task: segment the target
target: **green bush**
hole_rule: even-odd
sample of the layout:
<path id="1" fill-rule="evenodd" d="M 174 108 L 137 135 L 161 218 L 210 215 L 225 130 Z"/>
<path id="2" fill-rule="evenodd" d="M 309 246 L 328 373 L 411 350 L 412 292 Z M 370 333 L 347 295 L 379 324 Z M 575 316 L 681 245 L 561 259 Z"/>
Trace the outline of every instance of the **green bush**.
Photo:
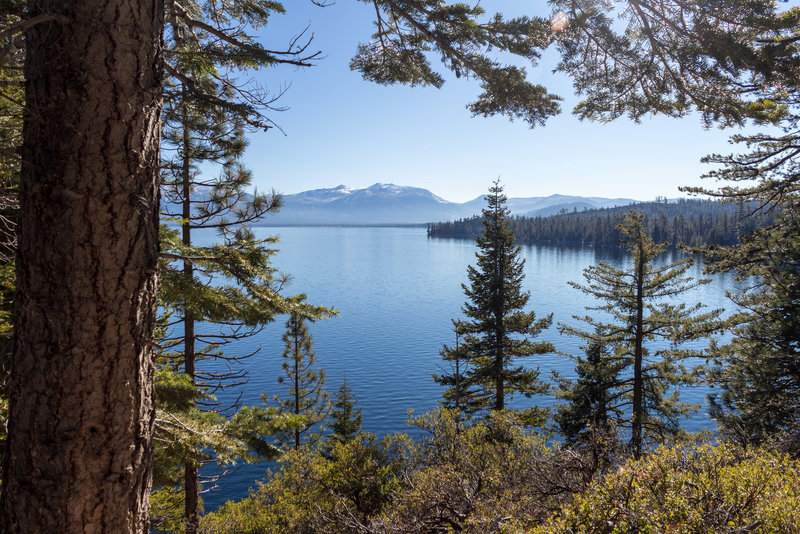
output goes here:
<path id="1" fill-rule="evenodd" d="M 594 484 L 550 520 L 531 532 L 542 534 L 578 532 L 609 533 L 800 533 L 800 464 L 783 455 L 760 450 L 746 452 L 731 445 L 722 444 L 717 446 L 705 445 L 686 450 L 663 447 L 637 461 L 629 461 Z"/>
<path id="2" fill-rule="evenodd" d="M 441 410 L 411 420 L 411 424 L 425 431 L 429 437 L 415 450 L 414 465 L 409 467 L 403 482 L 396 491 L 390 506 L 369 525 L 372 532 L 401 533 L 458 532 L 480 534 L 505 531 L 519 531 L 539 523 L 571 499 L 572 493 L 583 487 L 581 475 L 585 467 L 582 458 L 547 446 L 543 436 L 533 433 L 521 425 L 515 414 L 508 412 L 494 412 L 488 420 L 466 426 L 457 424 L 452 412 Z"/>
<path id="3" fill-rule="evenodd" d="M 289 452 L 282 460 L 282 469 L 270 474 L 266 482 L 258 484 L 257 489 L 242 502 L 228 502 L 215 513 L 207 515 L 202 521 L 201 531 L 206 534 L 251 534 L 274 533 L 291 534 L 348 532 L 352 523 L 366 523 L 369 517 L 378 513 L 388 501 L 398 483 L 411 444 L 406 436 L 389 436 L 380 440 L 371 434 L 362 433 L 350 442 L 336 445 L 327 456 L 316 450 L 307 448 Z"/>
<path id="4" fill-rule="evenodd" d="M 545 445 L 543 438 L 527 431 L 509 413 L 495 414 L 490 420 L 467 426 L 457 423 L 453 412 L 439 410 L 411 420 L 411 424 L 427 432 L 428 438 L 414 445 L 407 436 L 395 436 L 381 440 L 363 433 L 353 442 L 336 446 L 329 455 L 310 450 L 288 454 L 281 472 L 276 472 L 243 502 L 227 504 L 203 520 L 202 529 L 206 534 L 305 533 L 412 533 L 457 531 L 479 534 L 538 524 L 571 498 L 572 493 L 583 486 L 579 456 L 564 454 Z"/>
<path id="5" fill-rule="evenodd" d="M 528 431 L 509 413 L 493 413 L 488 420 L 467 425 L 459 422 L 449 410 L 439 410 L 411 420 L 411 424 L 425 432 L 428 437 L 414 444 L 407 436 L 391 436 L 381 440 L 370 434 L 359 434 L 353 442 L 335 446 L 330 454 L 308 449 L 288 454 L 282 465 L 243 502 L 229 503 L 203 519 L 202 530 L 205 534 L 308 533 L 424 534 L 458 532 L 465 534 L 512 533 L 550 534 L 555 533 L 800 533 L 800 463 L 782 454 L 765 450 L 746 451 L 731 445 L 661 448 L 637 461 L 630 460 L 592 478 L 596 466 L 589 454 L 548 445 L 544 437 Z"/>

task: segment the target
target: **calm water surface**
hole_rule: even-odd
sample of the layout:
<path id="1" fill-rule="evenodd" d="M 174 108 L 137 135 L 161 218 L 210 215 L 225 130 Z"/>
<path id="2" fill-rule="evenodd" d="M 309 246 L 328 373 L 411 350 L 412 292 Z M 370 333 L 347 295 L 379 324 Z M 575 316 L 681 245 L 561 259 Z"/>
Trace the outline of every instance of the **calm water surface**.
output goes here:
<path id="1" fill-rule="evenodd" d="M 306 293 L 312 303 L 336 308 L 341 316 L 309 325 L 319 366 L 327 371 L 327 388 L 332 396 L 346 375 L 363 411 L 363 429 L 378 434 L 408 430 L 406 423 L 409 408 L 421 413 L 435 407 L 442 391 L 430 375 L 441 370 L 439 352 L 443 343 L 453 343 L 451 318 L 458 318 L 465 298 L 460 284 L 466 282 L 466 266 L 475 263 L 475 247 L 473 241 L 428 239 L 424 228 L 263 227 L 254 229 L 259 237 L 281 235 L 274 266 L 293 277 L 286 294 Z M 553 313 L 554 325 L 541 336 L 561 351 L 580 355 L 579 340 L 558 335 L 555 322 L 575 323 L 571 315 L 583 313 L 585 307 L 597 302 L 567 284 L 568 280 L 582 282 L 582 270 L 601 261 L 620 267 L 628 261 L 620 250 L 530 246 L 521 248 L 526 262 L 524 287 L 531 292 L 528 308 L 541 315 Z M 227 349 L 228 355 L 247 354 L 260 347 L 260 352 L 245 362 L 251 376 L 241 398 L 245 404 L 260 404 L 259 394 L 283 394 L 286 386 L 279 385 L 276 378 L 281 375 L 282 334 L 285 322 L 283 317 L 266 327 L 260 334 Z M 218 482 L 219 490 L 203 495 L 207 510 L 214 510 L 226 500 L 244 498 L 255 481 L 264 477 L 266 465 L 247 465 Z M 725 293 L 735 287 L 731 276 L 715 276 L 712 282 L 683 295 L 687 303 L 702 302 L 711 308 L 731 308 Z M 574 374 L 571 360 L 551 355 L 527 359 L 530 364 L 539 366 L 544 378 L 554 369 L 571 378 Z M 713 426 L 704 409 L 683 424 L 692 431 Z M 708 389 L 699 387 L 683 391 L 683 400 L 704 405 Z M 532 402 L 523 398 L 511 403 L 518 408 Z M 697 265 L 689 272 L 696 277 L 701 277 L 701 266 Z M 538 405 L 551 405 L 552 398 L 536 399 Z M 671 261 L 675 258 L 666 253 L 661 261 Z"/>

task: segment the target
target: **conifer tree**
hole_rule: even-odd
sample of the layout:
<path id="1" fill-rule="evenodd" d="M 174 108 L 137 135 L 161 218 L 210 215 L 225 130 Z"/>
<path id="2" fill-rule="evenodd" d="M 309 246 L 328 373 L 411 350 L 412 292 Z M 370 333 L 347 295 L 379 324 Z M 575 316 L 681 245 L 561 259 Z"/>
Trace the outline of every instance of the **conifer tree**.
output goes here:
<path id="1" fill-rule="evenodd" d="M 451 347 L 445 344 L 440 352 L 440 356 L 450 367 L 441 374 L 433 374 L 433 380 L 446 388 L 442 393 L 443 405 L 456 411 L 458 417 L 462 414 L 471 415 L 480 409 L 479 402 L 480 396 L 473 386 L 472 389 L 467 378 L 469 367 L 469 356 L 465 351 L 465 346 L 460 341 L 464 334 L 464 326 L 461 321 L 452 320 L 455 337 L 455 345 Z"/>
<path id="2" fill-rule="evenodd" d="M 569 444 L 578 444 L 592 442 L 596 436 L 608 436 L 613 429 L 615 421 L 621 415 L 619 406 L 622 402 L 619 396 L 620 372 L 624 364 L 610 353 L 608 346 L 604 344 L 602 333 L 596 332 L 597 337 L 589 341 L 585 349 L 585 357 L 576 357 L 576 370 L 577 377 L 573 382 L 556 375 L 558 382 L 557 397 L 568 402 L 558 407 L 555 419 L 561 433 Z"/>
<path id="3" fill-rule="evenodd" d="M 157 355 L 155 380 L 157 403 L 153 473 L 153 485 L 156 489 L 151 496 L 151 525 L 159 531 L 176 532 L 185 529 L 185 487 L 181 484 L 185 479 L 185 465 L 188 459 L 199 467 L 208 462 L 223 466 L 241 461 L 247 462 L 277 458 L 281 451 L 272 444 L 273 435 L 292 427 L 297 422 L 278 413 L 275 407 L 242 406 L 231 416 L 203 408 L 203 403 L 213 403 L 215 399 L 207 386 L 183 372 L 181 354 L 162 351 Z M 160 316 L 159 338 L 166 337 L 165 329 L 169 322 L 169 315 Z M 211 484 L 226 473 L 219 475 L 208 475 L 199 480 Z"/>
<path id="4" fill-rule="evenodd" d="M 770 228 L 744 236 L 739 246 L 710 248 L 705 256 L 712 272 L 737 272 L 741 279 L 751 280 L 734 300 L 744 306 L 744 313 L 737 316 L 733 342 L 715 353 L 716 371 L 709 376 L 723 387 L 713 398 L 713 413 L 726 433 L 746 441 L 759 441 L 776 432 L 797 432 L 792 414 L 796 347 L 800 342 L 800 332 L 793 311 L 796 302 L 788 281 L 796 277 L 797 261 L 793 247 L 798 238 L 800 180 L 798 172 L 800 102 L 797 89 L 800 84 L 800 48 L 797 37 L 800 9 L 782 2 L 737 0 L 723 3 L 691 2 L 591 2 L 581 4 L 558 2 L 570 17 L 570 28 L 560 36 L 564 60 L 561 67 L 576 76 L 576 87 L 588 97 L 577 109 L 585 116 L 607 120 L 627 113 L 636 118 L 650 111 L 680 116 L 694 109 L 703 114 L 706 125 L 752 124 L 777 126 L 761 132 L 733 135 L 732 141 L 743 148 L 740 153 L 711 155 L 703 160 L 717 166 L 705 176 L 724 183 L 722 187 L 689 187 L 684 190 L 738 203 L 744 216 L 781 213 Z M 615 19 L 619 14 L 627 20 L 621 26 Z M 624 36 L 615 27 L 627 27 Z"/>
<path id="5" fill-rule="evenodd" d="M 683 342 L 708 336 L 721 328 L 720 309 L 698 314 L 703 305 L 673 304 L 666 301 L 710 280 L 693 280 L 685 274 L 693 264 L 692 258 L 685 258 L 663 266 L 656 266 L 653 261 L 668 247 L 664 243 L 657 245 L 645 234 L 642 214 L 631 212 L 619 228 L 632 260 L 631 268 L 619 269 L 604 263 L 589 267 L 584 271 L 585 285 L 569 282 L 572 286 L 604 303 L 587 309 L 600 311 L 611 317 L 608 322 L 590 316 L 574 317 L 590 326 L 590 331 L 563 324 L 559 325 L 560 332 L 580 337 L 590 344 L 595 343 L 612 346 L 614 355 L 609 367 L 619 372 L 626 372 L 630 377 L 607 385 L 619 387 L 615 394 L 624 394 L 627 401 L 616 406 L 630 408 L 620 425 L 631 429 L 630 447 L 638 458 L 649 438 L 661 442 L 666 436 L 680 434 L 679 417 L 695 411 L 699 407 L 681 403 L 678 389 L 668 394 L 669 387 L 695 383 L 696 379 L 681 362 L 687 358 L 701 356 L 703 351 L 676 348 Z M 650 344 L 658 339 L 668 342 L 669 346 L 651 351 Z"/>
<path id="6" fill-rule="evenodd" d="M 286 324 L 286 330 L 282 336 L 285 346 L 282 366 L 286 375 L 278 378 L 279 383 L 285 383 L 289 386 L 287 396 L 283 399 L 279 396 L 274 396 L 281 412 L 303 417 L 302 421 L 290 431 L 278 434 L 278 442 L 282 445 L 291 445 L 296 451 L 303 443 L 313 445 L 320 441 L 323 428 L 319 427 L 320 433 L 314 432 L 314 428 L 321 424 L 330 413 L 331 405 L 328 393 L 324 388 L 325 382 L 325 372 L 314 368 L 316 361 L 312 341 L 304 316 L 292 312 Z"/>
<path id="7" fill-rule="evenodd" d="M 518 359 L 554 351 L 554 347 L 549 342 L 535 342 L 531 340 L 552 323 L 552 315 L 537 320 L 534 311 L 524 311 L 531 293 L 522 289 L 524 274 L 524 259 L 519 258 L 520 248 L 515 244 L 509 223 L 509 213 L 500 180 L 494 182 L 485 198 L 488 205 L 483 211 L 483 235 L 477 239 L 477 267 L 468 266 L 469 286 L 461 284 L 468 299 L 461 310 L 467 318 L 461 323 L 465 333 L 463 350 L 468 356 L 470 367 L 466 374 L 465 387 L 481 391 L 482 395 L 474 399 L 475 406 L 500 410 L 506 409 L 506 397 L 519 393 L 527 397 L 547 391 L 547 387 L 539 378 L 539 370 L 514 364 Z M 525 413 L 528 422 L 539 424 L 542 415 L 539 410 L 532 408 Z"/>
<path id="8" fill-rule="evenodd" d="M 170 378 L 161 388 L 175 382 L 178 362 L 196 393 L 182 406 L 161 406 L 173 419 L 177 417 L 194 431 L 181 434 L 168 422 L 159 427 L 169 445 L 184 438 L 191 441 L 156 457 L 177 459 L 174 453 L 182 450 L 185 532 L 196 533 L 199 512 L 200 466 L 214 458 L 219 462 L 255 459 L 247 445 L 272 453 L 262 442 L 264 428 L 279 429 L 275 414 L 263 408 L 219 405 L 215 393 L 246 382 L 246 370 L 237 364 L 244 356 L 228 357 L 222 349 L 231 342 L 251 336 L 278 315 L 293 312 L 315 317 L 328 312 L 280 295 L 285 280 L 270 263 L 276 238 L 257 239 L 246 225 L 279 208 L 280 196 L 246 192 L 252 178 L 241 162 L 246 147 L 245 136 L 248 129 L 267 129 L 272 125 L 267 115 L 273 100 L 264 89 L 235 79 L 234 72 L 287 63 L 307 66 L 309 57 L 294 42 L 283 52 L 268 51 L 247 33 L 265 25 L 271 14 L 282 11 L 280 4 L 269 2 L 225 3 L 169 0 L 165 3 L 166 15 L 165 39 L 168 47 L 162 131 L 162 218 L 167 226 L 162 228 L 161 307 L 175 312 L 165 332 L 159 378 Z M 196 231 L 216 232 L 218 242 L 200 247 L 195 242 Z M 218 371 L 198 364 L 208 358 L 226 362 L 228 371 Z M 162 478 L 164 495 L 175 495 L 175 487 Z"/>
<path id="9" fill-rule="evenodd" d="M 577 90 L 585 97 L 574 110 L 579 116 L 605 121 L 627 115 L 636 120 L 651 112 L 677 117 L 695 111 L 702 114 L 705 124 L 742 125 L 750 118 L 762 123 L 788 118 L 786 104 L 796 107 L 797 101 L 791 89 L 797 85 L 800 60 L 795 32 L 800 14 L 796 8 L 781 9 L 779 3 L 771 1 L 730 0 L 725 2 L 709 2 L 702 0 L 676 1 L 589 0 L 579 3 L 568 0 L 555 0 L 553 7 L 562 10 L 568 21 L 556 36 L 563 60 L 558 67 L 572 76 Z"/>
<path id="10" fill-rule="evenodd" d="M 494 52 L 503 51 L 513 54 L 535 66 L 543 50 L 552 42 L 553 34 L 548 18 L 523 16 L 507 19 L 500 12 L 488 17 L 480 4 L 452 3 L 440 0 L 370 0 L 375 12 L 375 31 L 370 42 L 360 45 L 350 68 L 360 71 L 366 80 L 382 84 L 401 83 L 441 87 L 445 78 L 431 66 L 430 57 L 437 54 L 443 65 L 458 77 L 470 77 L 479 81 L 483 93 L 467 108 L 475 115 L 488 116 L 500 114 L 527 122 L 530 126 L 543 125 L 547 118 L 558 113 L 560 98 L 548 92 L 546 88 L 528 81 L 524 67 L 499 63 Z"/>
<path id="11" fill-rule="evenodd" d="M 152 370 L 157 278 L 158 130 L 162 86 L 161 3 L 152 1 L 19 1 L 2 1 L 2 69 L 17 73 L 0 94 L 7 105 L 17 92 L 13 107 L 24 110 L 21 148 L 3 146 L 2 164 L 21 162 L 18 226 L 13 229 L 15 247 L 14 348 L 12 372 L 9 384 L 9 437 L 0 498 L 0 530 L 4 532 L 84 532 L 101 528 L 115 532 L 145 532 L 148 528 L 147 494 L 150 487 L 151 445 L 154 408 Z M 5 62 L 8 53 L 24 59 L 24 71 Z M 9 12 L 19 20 L 4 18 Z"/>
<path id="12" fill-rule="evenodd" d="M 800 438 L 800 222 L 796 216 L 784 213 L 775 228 L 766 229 L 744 238 L 740 249 L 752 251 L 754 256 L 763 260 L 747 270 L 749 290 L 734 297 L 744 312 L 732 318 L 734 339 L 728 344 L 716 349 L 710 381 L 722 391 L 712 394 L 712 416 L 718 423 L 724 435 L 745 444 L 757 444 L 772 438 L 790 439 L 796 444 Z"/>
<path id="13" fill-rule="evenodd" d="M 734 339 L 714 352 L 714 371 L 708 376 L 712 384 L 722 390 L 711 395 L 712 415 L 725 435 L 744 443 L 757 443 L 776 437 L 797 440 L 800 435 L 800 422 L 797 417 L 798 396 L 800 392 L 797 363 L 800 340 L 798 278 L 800 227 L 800 180 L 797 143 L 800 138 L 795 126 L 800 114 L 800 109 L 788 94 L 778 101 L 787 114 L 780 122 L 785 127 L 782 136 L 772 133 L 733 137 L 735 141 L 750 148 L 747 154 L 713 155 L 705 159 L 721 166 L 706 176 L 728 182 L 720 191 L 707 188 L 686 188 L 693 192 L 708 194 L 751 207 L 743 214 L 750 219 L 767 214 L 777 214 L 773 222 L 764 228 L 741 236 L 739 245 L 731 247 L 710 247 L 705 253 L 710 272 L 735 272 L 742 289 L 731 296 L 742 311 L 730 320 Z M 794 74 L 800 77 L 800 66 Z"/>
<path id="14" fill-rule="evenodd" d="M 335 395 L 330 416 L 330 428 L 331 432 L 326 439 L 326 447 L 330 449 L 337 444 L 344 444 L 352 441 L 361 430 L 362 422 L 362 413 L 361 408 L 356 408 L 357 400 L 345 377 Z"/>
<path id="15" fill-rule="evenodd" d="M 16 231 L 19 208 L 18 193 L 21 165 L 19 149 L 22 143 L 22 111 L 24 104 L 24 93 L 22 73 L 24 54 L 23 36 L 19 34 L 11 37 L 0 59 L 0 481 L 4 462 L 8 408 L 7 389 L 10 374 L 13 345 L 13 311 L 15 280 Z M 21 3 L 13 0 L 0 8 L 0 26 L 7 27 L 20 22 Z"/>
<path id="16" fill-rule="evenodd" d="M 617 443 L 617 431 L 622 415 L 621 407 L 625 400 L 622 393 L 620 373 L 625 366 L 624 360 L 611 353 L 608 346 L 602 341 L 602 333 L 598 331 L 598 338 L 589 341 L 585 348 L 585 356 L 576 358 L 576 380 L 568 380 L 554 372 L 554 378 L 557 383 L 556 397 L 565 400 L 568 404 L 559 405 L 554 418 L 560 433 L 565 439 L 568 445 L 587 451 L 592 459 L 592 471 L 608 466 Z"/>

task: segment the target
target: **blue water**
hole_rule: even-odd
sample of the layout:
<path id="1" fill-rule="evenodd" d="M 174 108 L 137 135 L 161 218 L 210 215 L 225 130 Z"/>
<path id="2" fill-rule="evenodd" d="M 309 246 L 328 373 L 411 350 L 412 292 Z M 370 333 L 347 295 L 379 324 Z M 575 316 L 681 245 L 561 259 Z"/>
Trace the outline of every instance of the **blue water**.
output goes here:
<path id="1" fill-rule="evenodd" d="M 460 284 L 466 283 L 466 266 L 475 262 L 475 243 L 463 240 L 428 239 L 424 228 L 264 227 L 254 229 L 258 237 L 281 235 L 274 266 L 293 277 L 286 294 L 306 293 L 311 303 L 334 307 L 341 316 L 309 325 L 319 366 L 327 371 L 327 389 L 333 395 L 345 375 L 363 410 L 363 429 L 378 434 L 408 430 L 406 423 L 409 408 L 421 413 L 436 406 L 442 390 L 430 376 L 439 370 L 441 344 L 453 342 L 451 318 L 458 318 L 465 298 Z M 568 281 L 583 282 L 582 269 L 602 261 L 620 267 L 629 261 L 620 250 L 532 246 L 522 247 L 526 275 L 524 287 L 531 292 L 529 308 L 542 315 L 552 312 L 554 324 L 540 339 L 551 341 L 559 351 L 580 355 L 579 340 L 559 335 L 554 325 L 558 322 L 575 323 L 571 315 L 584 313 L 584 307 L 598 304 L 592 298 L 569 286 Z M 285 387 L 279 384 L 284 318 L 279 318 L 257 335 L 225 349 L 228 355 L 245 355 L 260 347 L 260 352 L 244 362 L 251 377 L 241 393 L 244 404 L 260 404 L 259 394 L 282 394 Z M 256 480 L 263 479 L 267 465 L 247 465 L 217 483 L 219 489 L 203 495 L 206 510 L 214 510 L 226 500 L 244 498 Z M 698 287 L 682 296 L 687 303 L 702 302 L 711 308 L 731 308 L 725 292 L 734 288 L 732 276 L 716 276 L 710 284 Z M 573 361 L 556 355 L 528 358 L 530 365 L 538 365 L 545 379 L 553 369 L 573 377 Z M 686 429 L 694 431 L 713 426 L 704 409 L 685 421 Z M 706 404 L 707 387 L 682 390 L 683 401 Z M 689 273 L 701 278 L 702 265 L 696 265 Z M 540 405 L 552 404 L 551 397 L 535 400 Z M 530 401 L 523 398 L 511 404 L 517 408 Z M 666 253 L 661 261 L 673 261 L 673 255 Z"/>

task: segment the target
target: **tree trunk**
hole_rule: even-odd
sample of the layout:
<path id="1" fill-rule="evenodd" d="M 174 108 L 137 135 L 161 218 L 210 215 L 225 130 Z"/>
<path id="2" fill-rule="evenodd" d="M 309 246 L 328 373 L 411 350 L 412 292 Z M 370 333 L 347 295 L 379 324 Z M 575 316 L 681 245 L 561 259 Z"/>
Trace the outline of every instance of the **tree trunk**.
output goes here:
<path id="1" fill-rule="evenodd" d="M 294 399 L 295 415 L 300 415 L 301 411 L 299 406 L 300 400 L 299 383 L 300 379 L 299 374 L 299 362 L 300 358 L 299 337 L 295 332 L 294 339 Z M 299 450 L 300 444 L 300 430 L 295 427 L 294 434 L 294 446 L 295 450 Z"/>
<path id="2" fill-rule="evenodd" d="M 502 278 L 504 274 L 501 268 L 500 272 L 501 282 L 498 296 L 497 297 L 497 307 L 495 311 L 495 359 L 494 363 L 495 369 L 495 383 L 496 393 L 495 410 L 500 411 L 505 410 L 505 384 L 504 347 L 505 337 L 504 316 L 502 308 L 504 299 L 504 290 L 502 282 Z"/>
<path id="3" fill-rule="evenodd" d="M 199 469 L 194 457 L 188 457 L 184 466 L 184 504 L 185 534 L 194 534 L 198 531 L 199 519 Z M 191 313 L 186 311 L 184 327 L 184 340 L 185 350 L 184 354 L 185 374 L 190 377 L 193 386 L 196 386 L 195 353 L 195 322 Z M 191 277 L 193 269 L 190 262 L 186 262 L 185 267 L 187 276 Z"/>
<path id="4" fill-rule="evenodd" d="M 642 427 L 644 415 L 644 408 L 643 348 L 643 310 L 644 304 L 643 297 L 644 269 L 645 265 L 644 254 L 641 243 L 639 243 L 638 255 L 636 257 L 636 313 L 634 357 L 633 411 L 631 443 L 634 455 L 637 459 L 641 456 L 643 441 Z"/>
<path id="5" fill-rule="evenodd" d="M 15 346 L 10 393 L 9 440 L 0 506 L 0 531 L 7 533 L 147 533 L 152 456 L 151 439 L 154 421 L 153 336 L 156 297 L 160 107 L 162 79 L 161 36 L 163 6 L 159 0 L 29 0 L 29 16 L 45 18 L 26 32 L 26 92 L 17 278 Z"/>
<path id="6" fill-rule="evenodd" d="M 505 410 L 505 393 L 504 358 L 505 324 L 504 318 L 506 293 L 505 284 L 505 274 L 504 270 L 505 260 L 503 246 L 498 228 L 495 228 L 495 234 L 497 253 L 496 266 L 497 284 L 494 307 L 495 333 L 495 377 L 496 397 L 495 410 L 500 411 Z M 501 215 L 499 211 L 498 193 L 494 193 L 494 224 L 499 226 Z"/>
<path id="7" fill-rule="evenodd" d="M 183 121 L 182 197 L 182 216 L 185 222 L 182 226 L 182 243 L 187 246 L 192 245 L 191 234 L 192 203 L 191 198 L 192 189 L 191 162 L 193 156 L 190 130 L 188 124 L 189 120 L 187 108 L 188 104 L 187 89 L 182 87 L 184 106 L 182 107 Z M 184 468 L 184 505 L 185 534 L 195 534 L 198 528 L 199 518 L 199 479 L 198 466 L 194 459 L 190 457 L 186 461 Z M 195 319 L 188 305 L 184 305 L 184 372 L 190 378 L 192 385 L 196 387 Z M 183 272 L 188 284 L 193 280 L 193 265 L 191 261 L 185 259 Z"/>
<path id="8" fill-rule="evenodd" d="M 456 431 L 459 432 L 459 423 L 462 409 L 460 401 L 460 390 L 461 386 L 460 381 L 461 374 L 459 344 L 459 334 L 457 330 L 456 333 L 455 356 L 456 356 L 455 363 L 455 396 L 454 403 L 456 414 Z"/>

